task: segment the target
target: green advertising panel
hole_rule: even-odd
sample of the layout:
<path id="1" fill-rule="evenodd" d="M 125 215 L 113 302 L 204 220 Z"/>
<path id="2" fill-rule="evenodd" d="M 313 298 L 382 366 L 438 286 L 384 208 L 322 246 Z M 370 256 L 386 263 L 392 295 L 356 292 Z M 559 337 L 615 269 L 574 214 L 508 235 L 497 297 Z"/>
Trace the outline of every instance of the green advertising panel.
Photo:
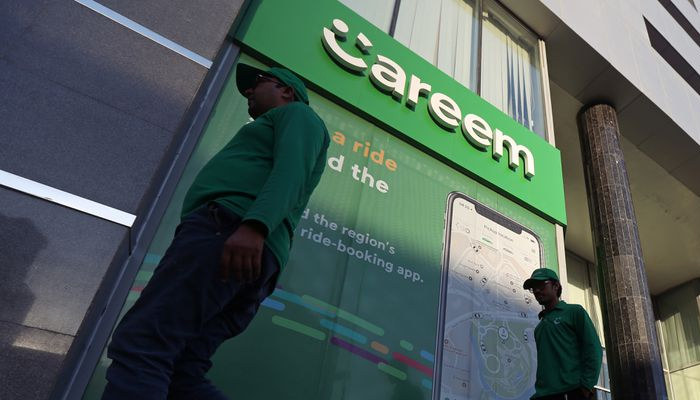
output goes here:
<path id="1" fill-rule="evenodd" d="M 439 392 L 442 399 L 527 399 L 534 391 L 534 343 L 532 336 L 539 307 L 521 285 L 533 269 L 545 265 L 557 270 L 554 224 L 449 166 L 313 91 L 309 103 L 325 122 L 331 135 L 326 170 L 296 230 L 290 259 L 273 294 L 264 303 L 248 330 L 223 345 L 216 355 L 210 377 L 231 399 L 284 400 L 374 399 L 411 400 L 428 399 Z M 179 215 L 184 195 L 200 168 L 248 121 L 245 99 L 237 93 L 234 74 L 230 75 L 197 148 L 191 158 L 127 300 L 124 311 L 133 304 L 171 240 Z M 99 399 L 109 361 L 103 354 L 84 399 Z M 240 61 L 261 67 L 260 63 L 243 54 Z M 442 375 L 440 392 L 434 385 L 435 373 Z"/>
<path id="2" fill-rule="evenodd" d="M 478 181 L 497 190 L 553 222 L 566 226 L 566 220 L 560 154 L 558 150 L 468 89 L 338 2 L 330 0 L 266 0 L 253 1 L 235 37 L 244 49 L 266 60 L 283 65 L 299 74 L 316 89 L 395 135 L 433 155 L 448 164 L 468 173 Z"/>

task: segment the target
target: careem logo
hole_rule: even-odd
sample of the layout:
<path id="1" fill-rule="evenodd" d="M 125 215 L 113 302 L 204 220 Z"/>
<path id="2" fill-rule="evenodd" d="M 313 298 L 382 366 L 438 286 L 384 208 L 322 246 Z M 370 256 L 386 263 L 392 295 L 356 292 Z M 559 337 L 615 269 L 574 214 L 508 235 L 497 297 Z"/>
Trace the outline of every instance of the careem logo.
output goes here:
<path id="1" fill-rule="evenodd" d="M 452 131 L 459 127 L 462 134 L 473 146 L 482 151 L 487 151 L 490 146 L 493 159 L 498 161 L 503 157 L 504 148 L 508 149 L 508 165 L 514 171 L 519 167 L 521 156 L 524 162 L 524 175 L 529 181 L 535 174 L 535 162 L 533 154 L 527 147 L 517 144 L 515 140 L 498 129 L 492 127 L 479 115 L 472 113 L 464 115 L 456 102 L 446 94 L 432 91 L 432 86 L 411 73 L 407 86 L 407 75 L 403 68 L 388 57 L 378 54 L 373 65 L 369 66 L 365 60 L 372 50 L 373 44 L 362 32 L 356 36 L 355 44 L 360 52 L 360 56 L 354 56 L 345 51 L 338 43 L 347 41 L 348 25 L 340 19 L 333 19 L 331 29 L 323 27 L 322 38 L 323 46 L 332 59 L 350 72 L 359 73 L 370 69 L 369 79 L 379 90 L 394 97 L 398 101 L 405 101 L 407 106 L 414 112 L 421 96 L 428 99 L 427 110 L 437 124 L 444 129 Z"/>

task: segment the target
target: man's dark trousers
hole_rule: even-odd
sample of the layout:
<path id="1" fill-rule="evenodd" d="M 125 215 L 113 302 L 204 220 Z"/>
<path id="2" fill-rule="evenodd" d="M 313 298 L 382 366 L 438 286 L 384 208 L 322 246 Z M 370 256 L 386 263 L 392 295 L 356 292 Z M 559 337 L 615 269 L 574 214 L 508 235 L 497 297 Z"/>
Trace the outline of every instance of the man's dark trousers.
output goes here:
<path id="1" fill-rule="evenodd" d="M 596 399 L 595 394 L 593 397 L 587 398 L 580 389 L 576 389 L 566 393 L 546 396 L 533 399 L 534 400 L 585 400 Z"/>
<path id="2" fill-rule="evenodd" d="M 106 373 L 108 382 L 102 400 L 210 399 L 220 400 L 228 399 L 206 379 L 205 374 L 211 367 L 210 358 L 221 343 L 243 331 L 251 321 L 262 301 L 273 291 L 279 271 L 278 262 L 266 246 L 263 251 L 261 276 L 255 281 L 247 283 L 237 282 L 232 274 L 228 282 L 222 282 L 219 267 L 224 243 L 240 224 L 240 218 L 213 203 L 196 210 L 184 218 L 178 227 L 173 241 L 138 300 L 125 316 L 114 333 L 108 352 L 112 364 Z"/>

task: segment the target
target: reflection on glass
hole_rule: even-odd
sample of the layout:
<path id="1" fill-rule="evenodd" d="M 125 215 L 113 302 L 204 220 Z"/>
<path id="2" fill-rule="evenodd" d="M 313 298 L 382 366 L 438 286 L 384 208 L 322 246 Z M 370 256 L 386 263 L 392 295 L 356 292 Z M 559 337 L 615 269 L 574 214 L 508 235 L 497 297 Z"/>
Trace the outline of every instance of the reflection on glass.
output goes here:
<path id="1" fill-rule="evenodd" d="M 607 360 L 607 354 L 605 348 L 603 348 L 603 352 L 602 365 L 598 381 L 595 387 L 596 389 L 596 398 L 600 400 L 605 399 L 611 399 L 610 388 L 609 372 Z"/>

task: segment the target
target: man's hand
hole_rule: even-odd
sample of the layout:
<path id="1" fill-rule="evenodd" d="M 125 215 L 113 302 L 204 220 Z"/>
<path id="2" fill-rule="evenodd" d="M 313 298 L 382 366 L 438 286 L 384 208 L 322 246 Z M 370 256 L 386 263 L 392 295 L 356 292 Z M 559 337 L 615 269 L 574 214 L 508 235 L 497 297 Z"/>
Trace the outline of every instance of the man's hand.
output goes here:
<path id="1" fill-rule="evenodd" d="M 235 279 L 241 282 L 256 280 L 260 275 L 262 254 L 265 237 L 264 233 L 265 229 L 263 225 L 261 230 L 262 224 L 256 221 L 244 221 L 228 238 L 225 243 L 221 257 L 220 266 L 220 273 L 222 281 L 227 282 L 232 272 Z"/>

